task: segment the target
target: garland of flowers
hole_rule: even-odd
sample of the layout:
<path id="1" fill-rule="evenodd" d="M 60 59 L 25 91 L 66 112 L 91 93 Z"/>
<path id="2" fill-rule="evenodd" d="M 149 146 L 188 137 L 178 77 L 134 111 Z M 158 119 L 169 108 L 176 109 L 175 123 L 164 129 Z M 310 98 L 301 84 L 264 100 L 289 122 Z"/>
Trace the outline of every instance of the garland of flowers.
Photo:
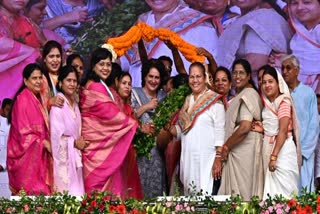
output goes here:
<path id="1" fill-rule="evenodd" d="M 42 196 L 28 197 L 25 193 L 21 195 L 20 200 L 11 200 L 0 197 L 0 213 L 19 213 L 23 214 L 46 213 L 58 214 L 62 213 L 67 214 L 106 213 L 129 214 L 154 214 L 158 213 L 169 214 L 191 213 L 214 214 L 271 214 L 287 213 L 294 214 L 305 214 L 320 213 L 320 195 L 314 192 L 309 193 L 305 191 L 299 196 L 296 196 L 290 199 L 286 199 L 281 196 L 269 197 L 264 201 L 255 196 L 250 201 L 245 202 L 238 196 L 229 198 L 225 201 L 215 201 L 212 196 L 205 196 L 199 193 L 186 197 L 180 197 L 176 196 L 169 198 L 147 200 L 141 201 L 131 198 L 123 200 L 108 192 L 102 192 L 94 191 L 90 194 L 86 194 L 79 199 L 66 193 L 62 194 L 59 193 L 51 197 Z"/>
<path id="2" fill-rule="evenodd" d="M 155 135 L 149 135 L 145 134 L 138 130 L 133 141 L 136 152 L 138 156 L 143 156 L 150 157 L 150 152 L 152 148 L 156 145 L 156 140 L 155 136 L 157 136 L 162 128 L 168 123 L 173 113 L 174 113 L 181 108 L 184 102 L 186 96 L 192 92 L 188 85 L 183 85 L 176 89 L 161 102 L 156 109 L 156 113 L 153 115 L 152 119 L 154 123 L 155 127 Z"/>
<path id="3" fill-rule="evenodd" d="M 163 41 L 169 40 L 184 56 L 188 61 L 193 62 L 204 62 L 205 58 L 202 56 L 198 55 L 196 51 L 196 47 L 182 39 L 178 34 L 170 30 L 163 28 L 155 29 L 145 23 L 141 22 L 130 28 L 126 33 L 121 36 L 107 39 L 105 42 L 112 45 L 116 53 L 119 57 L 125 54 L 125 52 L 138 42 L 141 38 L 147 42 L 150 42 L 156 38 L 157 38 Z"/>

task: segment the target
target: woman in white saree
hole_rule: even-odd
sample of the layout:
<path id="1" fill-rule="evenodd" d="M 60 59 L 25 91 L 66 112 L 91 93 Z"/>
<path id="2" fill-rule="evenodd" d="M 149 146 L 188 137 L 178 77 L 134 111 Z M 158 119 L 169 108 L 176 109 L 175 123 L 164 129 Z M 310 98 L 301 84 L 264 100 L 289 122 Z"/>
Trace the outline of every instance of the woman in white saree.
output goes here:
<path id="1" fill-rule="evenodd" d="M 298 193 L 299 165 L 300 167 L 301 156 L 299 142 L 297 126 L 295 111 L 289 89 L 281 75 L 272 66 L 266 66 L 262 78 L 262 95 L 265 107 L 262 112 L 262 118 L 263 122 L 254 122 L 252 126 L 253 130 L 264 132 L 263 145 L 263 159 L 265 174 L 265 180 L 263 198 L 267 198 L 268 194 L 272 197 L 276 195 L 281 195 L 286 198 L 291 197 L 293 192 Z"/>

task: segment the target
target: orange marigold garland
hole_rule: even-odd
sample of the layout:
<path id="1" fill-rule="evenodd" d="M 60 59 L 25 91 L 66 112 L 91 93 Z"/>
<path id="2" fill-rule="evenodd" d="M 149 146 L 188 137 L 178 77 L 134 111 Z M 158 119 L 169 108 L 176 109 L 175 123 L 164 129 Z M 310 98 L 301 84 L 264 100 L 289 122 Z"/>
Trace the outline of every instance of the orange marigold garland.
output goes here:
<path id="1" fill-rule="evenodd" d="M 110 38 L 105 42 L 112 45 L 118 57 L 122 56 L 129 49 L 141 39 L 141 38 L 147 42 L 150 42 L 156 38 L 156 37 L 162 41 L 166 40 L 170 40 L 173 45 L 179 50 L 188 61 L 193 62 L 204 62 L 205 58 L 204 56 L 198 55 L 196 51 L 196 47 L 182 39 L 178 34 L 170 30 L 163 28 L 155 29 L 145 23 L 141 22 L 133 26 L 124 34 L 118 37 L 114 38 Z"/>

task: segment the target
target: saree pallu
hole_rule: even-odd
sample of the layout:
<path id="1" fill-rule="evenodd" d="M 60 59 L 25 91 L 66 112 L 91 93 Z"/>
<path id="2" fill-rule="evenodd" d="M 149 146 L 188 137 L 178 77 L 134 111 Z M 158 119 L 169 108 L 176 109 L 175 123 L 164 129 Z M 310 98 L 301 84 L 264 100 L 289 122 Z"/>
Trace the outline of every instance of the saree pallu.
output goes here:
<path id="1" fill-rule="evenodd" d="M 263 192 L 264 176 L 262 154 L 262 135 L 256 132 L 250 131 L 244 140 L 240 143 L 236 145 L 230 150 L 227 161 L 224 166 L 222 171 L 221 184 L 218 194 L 221 195 L 240 195 L 244 201 L 249 201 L 253 195 L 259 196 L 261 199 Z M 257 121 L 261 121 L 261 116 L 262 104 L 258 93 L 253 88 L 245 88 L 235 97 L 231 101 L 226 113 L 226 124 L 225 141 L 235 132 L 238 127 L 240 122 L 239 117 L 241 105 L 245 105 L 249 111 L 251 115 L 241 115 L 242 118 L 248 117 L 249 118 Z"/>
<path id="2" fill-rule="evenodd" d="M 137 127 L 137 122 L 123 113 L 109 95 L 104 85 L 100 83 L 92 83 L 86 88 L 82 88 L 80 95 L 80 105 L 82 121 L 82 137 L 90 142 L 89 146 L 83 150 L 83 167 L 85 191 L 89 194 L 92 190 L 105 191 L 109 191 L 124 198 L 127 191 L 126 181 L 126 174 L 123 174 L 122 168 L 125 167 L 127 155 Z M 130 178 L 134 180 L 139 178 Z"/>
<path id="3" fill-rule="evenodd" d="M 30 90 L 26 88 L 18 95 L 16 101 L 13 106 L 12 113 L 12 122 L 9 134 L 8 143 L 7 164 L 8 168 L 9 182 L 11 191 L 15 196 L 22 189 L 29 195 L 37 195 L 42 193 L 46 195 L 51 195 L 53 183 L 52 172 L 52 157 L 51 155 L 44 146 L 43 141 L 45 140 L 49 140 L 49 126 L 47 113 L 40 102 Z"/>

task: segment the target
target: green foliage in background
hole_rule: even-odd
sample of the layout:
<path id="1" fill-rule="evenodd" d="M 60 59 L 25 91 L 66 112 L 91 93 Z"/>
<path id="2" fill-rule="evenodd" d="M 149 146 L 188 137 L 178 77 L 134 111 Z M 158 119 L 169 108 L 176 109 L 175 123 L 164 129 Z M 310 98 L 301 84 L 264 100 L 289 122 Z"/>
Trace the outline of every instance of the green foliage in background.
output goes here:
<path id="1" fill-rule="evenodd" d="M 122 3 L 115 5 L 111 10 L 107 10 L 103 12 L 94 19 L 94 21 L 87 23 L 85 23 L 83 28 L 79 33 L 78 41 L 73 45 L 73 49 L 78 53 L 85 57 L 89 56 L 91 52 L 102 45 L 108 37 L 115 37 L 121 34 L 129 29 L 137 20 L 139 15 L 149 10 L 150 10 L 145 1 L 141 0 L 127 0 Z"/>

